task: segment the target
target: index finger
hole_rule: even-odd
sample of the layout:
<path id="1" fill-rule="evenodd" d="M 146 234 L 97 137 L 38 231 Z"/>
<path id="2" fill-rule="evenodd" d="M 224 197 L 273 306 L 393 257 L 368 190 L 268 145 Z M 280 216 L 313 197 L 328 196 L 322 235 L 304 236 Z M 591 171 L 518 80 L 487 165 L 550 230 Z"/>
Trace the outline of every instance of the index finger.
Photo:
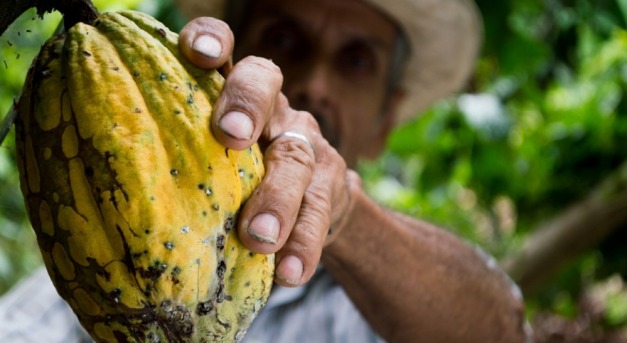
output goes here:
<path id="1" fill-rule="evenodd" d="M 233 34 L 228 25 L 224 22 L 215 18 L 205 17 L 199 17 L 192 20 L 184 26 L 179 35 L 179 44 L 182 54 L 193 64 L 200 68 L 213 69 L 218 68 L 225 64 L 229 63 L 232 54 L 234 42 Z"/>
<path id="2" fill-rule="evenodd" d="M 264 131 L 269 121 L 276 111 L 287 107 L 286 101 L 280 93 L 283 81 L 283 77 L 279 68 L 270 60 L 258 57 L 248 56 L 235 65 L 227 77 L 222 91 L 216 102 L 212 116 L 212 131 L 219 142 L 232 149 L 241 150 L 248 148 L 257 141 Z"/>

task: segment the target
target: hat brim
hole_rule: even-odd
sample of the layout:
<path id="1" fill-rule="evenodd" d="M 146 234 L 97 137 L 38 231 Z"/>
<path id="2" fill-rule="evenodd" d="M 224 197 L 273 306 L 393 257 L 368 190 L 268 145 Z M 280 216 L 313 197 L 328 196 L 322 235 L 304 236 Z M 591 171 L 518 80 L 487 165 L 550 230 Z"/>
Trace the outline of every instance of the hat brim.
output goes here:
<path id="1" fill-rule="evenodd" d="M 475 62 L 479 52 L 483 31 L 480 13 L 473 1 L 464 0 L 365 0 L 397 22 L 408 38 L 412 52 L 402 82 L 402 86 L 406 92 L 406 98 L 398 113 L 397 122 L 403 122 L 417 115 L 438 100 L 453 93 L 463 87 L 474 68 Z M 177 0 L 177 4 L 186 17 L 191 18 L 202 15 L 218 18 L 225 18 L 225 0 Z"/>

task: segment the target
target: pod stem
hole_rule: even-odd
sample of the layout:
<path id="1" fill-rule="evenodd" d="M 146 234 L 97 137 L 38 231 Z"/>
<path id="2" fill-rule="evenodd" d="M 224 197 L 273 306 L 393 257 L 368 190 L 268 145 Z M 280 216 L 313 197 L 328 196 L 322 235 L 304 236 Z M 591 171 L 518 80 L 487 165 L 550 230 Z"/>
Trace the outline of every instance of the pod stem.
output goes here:
<path id="1" fill-rule="evenodd" d="M 78 22 L 90 23 L 97 18 L 98 14 L 97 10 L 90 0 L 4 0 L 0 2 L 0 36 L 4 33 L 10 24 L 18 18 L 25 11 L 32 7 L 36 7 L 38 15 L 43 16 L 44 13 L 57 10 L 63 14 L 64 18 L 64 25 L 67 30 Z"/>

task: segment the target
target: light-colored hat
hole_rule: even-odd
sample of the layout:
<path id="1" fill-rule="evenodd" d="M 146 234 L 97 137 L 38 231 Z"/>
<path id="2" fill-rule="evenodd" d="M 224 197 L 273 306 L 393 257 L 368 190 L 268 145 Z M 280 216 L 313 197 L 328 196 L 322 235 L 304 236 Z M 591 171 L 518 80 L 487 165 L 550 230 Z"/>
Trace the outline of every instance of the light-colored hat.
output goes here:
<path id="1" fill-rule="evenodd" d="M 399 123 L 416 115 L 434 102 L 458 90 L 464 85 L 473 69 L 479 50 L 483 31 L 481 18 L 475 3 L 469 0 L 364 0 L 388 15 L 403 29 L 410 43 L 412 54 L 408 61 L 407 68 L 401 83 L 407 92 L 406 99 L 399 112 Z M 223 18 L 225 14 L 225 0 L 176 0 L 183 14 L 189 18 L 201 15 Z"/>

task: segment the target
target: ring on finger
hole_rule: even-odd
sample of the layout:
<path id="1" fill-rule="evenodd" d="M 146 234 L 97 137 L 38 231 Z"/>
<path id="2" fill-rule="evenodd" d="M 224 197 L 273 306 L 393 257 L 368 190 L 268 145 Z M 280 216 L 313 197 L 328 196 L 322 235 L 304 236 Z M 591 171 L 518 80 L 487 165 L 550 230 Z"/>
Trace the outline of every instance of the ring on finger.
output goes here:
<path id="1" fill-rule="evenodd" d="M 298 132 L 292 131 L 286 131 L 281 133 L 272 139 L 272 143 L 273 142 L 278 139 L 283 137 L 294 138 L 302 141 L 306 143 L 311 149 L 314 154 L 315 157 L 316 153 L 316 150 L 313 145 L 311 141 L 304 135 Z"/>

